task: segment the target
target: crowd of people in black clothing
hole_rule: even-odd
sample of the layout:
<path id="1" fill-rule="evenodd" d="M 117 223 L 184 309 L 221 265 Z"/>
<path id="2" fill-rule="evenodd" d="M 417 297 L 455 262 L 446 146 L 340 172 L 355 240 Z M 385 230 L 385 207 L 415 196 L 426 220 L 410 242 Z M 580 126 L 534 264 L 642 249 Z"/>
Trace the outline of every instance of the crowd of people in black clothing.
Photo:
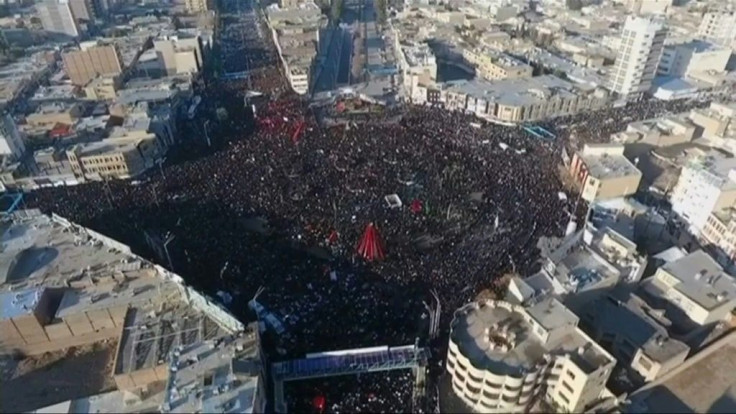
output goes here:
<path id="1" fill-rule="evenodd" d="M 261 286 L 266 288 L 257 300 L 281 320 L 287 332 L 267 338 L 273 359 L 302 357 L 304 353 L 366 346 L 414 344 L 416 338 L 427 344 L 428 317 L 423 302 L 430 302 L 429 289 L 438 291 L 443 311 L 439 343 L 430 343 L 434 351 L 430 379 L 441 371 L 442 349 L 452 311 L 507 272 L 528 273 L 537 265 L 536 240 L 541 236 L 562 235 L 569 220 L 584 210 L 574 194 L 567 194 L 556 174 L 560 148 L 573 132 L 579 140 L 599 140 L 624 127 L 623 122 L 687 109 L 698 102 L 639 102 L 627 106 L 557 119 L 540 124 L 560 137 L 554 142 L 540 141 L 519 128 L 482 123 L 468 115 L 431 107 L 407 107 L 401 119 L 326 127 L 319 124 L 306 104 L 296 97 L 284 95 L 276 76 L 263 74 L 281 97 L 258 108 L 254 131 L 246 136 L 227 136 L 227 129 L 219 128 L 218 151 L 202 148 L 208 155 L 192 157 L 202 147 L 184 143 L 177 151 L 190 153 L 178 160 L 174 154 L 162 173 L 156 170 L 135 181 L 115 181 L 41 190 L 27 196 L 28 204 L 66 217 L 134 246 L 135 250 L 169 266 L 146 245 L 144 232 L 173 235 L 170 266 L 190 283 L 214 296 L 220 290 L 235 297 L 230 309 L 244 319 L 251 317 L 245 305 Z M 412 382 L 398 374 L 385 390 L 377 387 L 370 398 L 362 385 L 328 396 L 327 411 L 407 411 L 405 393 L 411 394 Z M 358 242 L 367 224 L 375 223 L 386 255 L 384 260 L 369 261 L 355 253 Z M 301 391 L 293 405 L 298 408 L 312 391 Z M 388 204 L 388 195 L 396 195 L 403 205 Z M 367 388 L 381 381 L 370 380 Z"/>

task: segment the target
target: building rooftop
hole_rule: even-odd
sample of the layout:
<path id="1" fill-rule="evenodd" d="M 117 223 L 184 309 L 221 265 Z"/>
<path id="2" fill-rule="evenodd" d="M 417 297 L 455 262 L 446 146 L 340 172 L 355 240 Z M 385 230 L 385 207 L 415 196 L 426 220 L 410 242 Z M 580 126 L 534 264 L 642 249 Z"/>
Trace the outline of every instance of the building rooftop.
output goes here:
<path id="1" fill-rule="evenodd" d="M 706 413 L 726 413 L 736 411 L 736 344 L 736 335 L 732 332 L 697 354 L 703 354 L 701 359 L 692 357 L 679 368 L 675 369 L 671 375 L 666 375 L 662 379 L 646 385 L 641 389 L 634 392 L 629 398 L 632 402 L 632 411 L 644 413 L 687 412 Z"/>
<path id="2" fill-rule="evenodd" d="M 544 75 L 536 77 L 519 79 L 505 79 L 493 81 L 487 81 L 478 79 L 454 81 L 445 83 L 448 92 L 463 94 L 503 105 L 514 106 L 522 106 L 538 104 L 552 99 L 556 96 L 561 96 L 566 99 L 570 99 L 579 95 L 581 91 L 576 88 L 573 84 L 553 75 Z"/>
<path id="3" fill-rule="evenodd" d="M 486 368 L 496 373 L 518 376 L 542 362 L 546 356 L 553 354 L 568 354 L 585 372 L 591 372 L 602 366 L 615 361 L 610 355 L 591 340 L 577 326 L 578 318 L 555 298 L 548 297 L 527 308 L 504 302 L 471 303 L 457 310 L 452 325 L 452 339 L 463 354 L 478 368 Z"/>
<path id="4" fill-rule="evenodd" d="M 666 263 L 660 268 L 677 279 L 672 287 L 701 306 L 706 309 L 712 309 L 726 301 L 736 299 L 736 280 L 730 275 L 724 272 L 721 266 L 710 256 L 702 250 L 698 250 L 680 259 Z M 656 279 L 651 282 L 656 284 Z"/>
<path id="5" fill-rule="evenodd" d="M 623 154 L 605 153 L 588 153 L 584 151 L 577 153 L 583 160 L 590 175 L 598 179 L 610 179 L 624 177 L 634 175 L 641 174 L 634 164 L 626 158 Z"/>
<path id="6" fill-rule="evenodd" d="M 254 325 L 238 337 L 229 336 L 215 340 L 210 340 L 184 347 L 180 346 L 171 356 L 169 363 L 169 377 L 162 406 L 162 412 L 182 413 L 201 412 L 233 412 L 246 413 L 261 412 L 256 403 L 256 396 L 261 386 L 259 376 L 261 369 L 257 332 Z M 190 398 L 197 394 L 199 398 Z"/>
<path id="7" fill-rule="evenodd" d="M 247 391 L 259 373 L 242 374 L 245 370 L 233 360 L 222 359 L 221 355 L 242 355 L 244 348 L 251 352 L 257 341 L 253 336 L 254 326 L 244 333 L 245 327 L 220 306 L 186 285 L 180 277 L 132 253 L 129 247 L 57 216 L 46 216 L 35 210 L 16 212 L 2 234 L 2 251 L 0 255 L 0 319 L 17 319 L 33 311 L 43 328 L 68 324 L 76 341 L 91 344 L 102 339 L 113 337 L 120 343 L 113 352 L 112 371 L 104 375 L 115 375 L 115 381 L 120 387 L 119 377 L 130 377 L 129 381 L 139 381 L 145 377 L 138 374 L 145 369 L 165 372 L 172 350 L 203 350 L 201 362 L 213 354 L 216 362 L 190 368 L 190 375 L 205 374 L 212 365 L 225 364 L 233 367 L 228 378 L 237 378 L 240 385 L 233 388 L 242 407 L 248 404 Z M 93 400 L 72 400 L 81 394 L 58 395 L 57 403 L 68 400 L 70 405 L 100 404 L 100 410 L 106 412 L 127 411 L 127 399 L 113 394 Z M 48 342 L 40 342 L 41 349 L 56 346 L 63 350 L 68 340 L 49 337 Z M 77 329 L 80 316 L 93 325 L 96 333 L 87 334 Z M 211 412 L 207 400 L 217 401 L 216 397 L 204 395 L 205 412 Z M 186 404 L 198 404 L 193 394 Z M 74 356 L 68 356 L 65 363 L 74 364 Z M 48 290 L 54 294 L 54 299 L 46 300 Z M 65 410 L 63 404 L 49 410 Z M 98 336 L 100 331 L 109 332 L 106 336 Z M 26 345 L 33 349 L 35 342 Z"/>
<path id="8" fill-rule="evenodd" d="M 587 313 L 592 316 L 591 323 L 602 328 L 603 332 L 619 332 L 620 337 L 625 337 L 636 348 L 641 348 L 649 358 L 660 363 L 664 363 L 676 356 L 689 351 L 689 346 L 682 342 L 670 336 L 668 329 L 671 325 L 671 322 L 648 306 L 645 301 L 632 293 L 619 291 L 599 299 L 587 308 Z"/>

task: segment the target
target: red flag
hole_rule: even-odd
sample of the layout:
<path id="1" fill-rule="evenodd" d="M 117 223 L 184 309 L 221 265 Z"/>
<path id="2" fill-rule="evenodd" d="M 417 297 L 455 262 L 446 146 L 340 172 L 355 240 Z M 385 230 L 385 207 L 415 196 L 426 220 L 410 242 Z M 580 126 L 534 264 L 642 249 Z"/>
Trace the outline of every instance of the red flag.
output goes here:
<path id="1" fill-rule="evenodd" d="M 329 244 L 334 244 L 338 241 L 339 235 L 339 233 L 335 230 L 333 229 L 330 233 L 327 240 Z"/>
<path id="2" fill-rule="evenodd" d="M 369 223 L 366 227 L 357 249 L 357 253 L 368 261 L 380 260 L 384 258 L 384 253 L 382 244 L 379 233 L 373 223 Z"/>
<path id="3" fill-rule="evenodd" d="M 416 214 L 421 212 L 423 207 L 422 202 L 418 199 L 414 199 L 411 204 L 410 207 L 411 211 Z"/>
<path id="4" fill-rule="evenodd" d="M 316 411 L 320 412 L 321 413 L 324 411 L 326 400 L 324 396 L 322 395 L 317 395 L 313 400 L 313 405 Z"/>

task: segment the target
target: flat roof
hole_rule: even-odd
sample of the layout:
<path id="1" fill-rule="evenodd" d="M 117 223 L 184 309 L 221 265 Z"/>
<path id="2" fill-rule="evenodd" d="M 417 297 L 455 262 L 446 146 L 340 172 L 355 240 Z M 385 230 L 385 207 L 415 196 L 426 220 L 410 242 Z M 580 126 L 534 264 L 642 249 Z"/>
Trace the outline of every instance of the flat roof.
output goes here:
<path id="1" fill-rule="evenodd" d="M 672 286 L 677 290 L 706 309 L 712 309 L 727 301 L 733 300 L 736 296 L 736 280 L 730 275 L 724 272 L 721 266 L 709 255 L 702 250 L 698 250 L 680 259 L 665 264 L 660 268 L 676 278 L 680 282 Z"/>
<path id="2" fill-rule="evenodd" d="M 632 407 L 637 412 L 666 413 L 685 412 L 706 413 L 723 413 L 736 412 L 736 349 L 733 333 L 720 341 L 710 353 L 699 360 L 695 360 L 693 356 L 686 363 L 687 367 L 654 386 L 648 386 L 648 390 L 635 392 L 630 398 L 633 402 Z"/>
<path id="3" fill-rule="evenodd" d="M 597 300 L 587 307 L 589 314 L 593 317 L 592 324 L 601 328 L 606 332 L 615 332 L 619 337 L 626 338 L 636 348 L 641 348 L 649 358 L 660 363 L 664 363 L 674 357 L 690 350 L 689 346 L 682 342 L 671 337 L 668 330 L 669 321 L 660 316 L 642 299 L 632 293 L 619 290 Z"/>
<path id="4" fill-rule="evenodd" d="M 122 331 L 113 373 L 127 372 L 159 366 L 166 363 L 173 349 L 206 343 L 209 350 L 219 350 L 220 343 L 207 341 L 239 332 L 244 326 L 219 305 L 184 284 L 183 279 L 132 253 L 129 247 L 57 216 L 44 216 L 37 210 L 26 210 L 8 217 L 12 220 L 2 235 L 2 251 L 0 255 L 0 317 L 4 318 L 16 316 L 33 308 L 46 288 L 60 289 L 62 295 L 59 304 L 52 309 L 44 309 L 52 317 L 62 318 L 97 310 L 125 310 L 124 326 L 115 325 Z M 93 406 L 98 403 L 104 408 L 111 404 L 116 408 L 108 411 L 125 411 L 124 399 L 112 396 L 95 400 L 72 402 L 70 407 Z M 46 407 L 50 410 L 63 409 L 67 404 Z"/>
<path id="5" fill-rule="evenodd" d="M 476 367 L 490 369 L 493 373 L 518 376 L 543 361 L 544 356 L 548 354 L 569 354 L 582 369 L 589 372 L 614 361 L 612 357 L 584 334 L 577 327 L 578 318 L 555 298 L 548 297 L 527 308 L 513 305 L 507 302 L 470 303 L 457 311 L 453 320 L 451 338 L 465 356 L 469 358 Z M 541 326 L 550 333 L 551 339 L 545 342 L 538 336 L 536 326 Z M 492 349 L 491 343 L 499 345 L 504 344 L 509 349 L 502 349 L 497 346 Z"/>
<path id="6" fill-rule="evenodd" d="M 584 161 L 590 175 L 599 179 L 609 179 L 637 175 L 641 175 L 641 173 L 632 162 L 627 159 L 624 155 L 610 154 L 602 154 L 598 155 L 592 154 L 586 154 L 582 151 L 577 154 Z"/>
<path id="7" fill-rule="evenodd" d="M 43 287 L 39 287 L 13 292 L 0 292 L 0 320 L 11 319 L 23 315 L 32 313 L 38 304 L 45 290 Z"/>
<path id="8" fill-rule="evenodd" d="M 256 397 L 259 386 L 259 375 L 261 368 L 260 353 L 256 329 L 257 325 L 253 324 L 241 337 L 228 336 L 217 340 L 209 340 L 185 347 L 180 347 L 171 355 L 169 377 L 162 406 L 162 412 L 182 413 L 201 412 L 227 412 L 254 413 Z M 190 397 L 197 394 L 197 398 Z"/>
<path id="9" fill-rule="evenodd" d="M 539 104 L 548 101 L 557 95 L 567 99 L 573 98 L 579 95 L 578 91 L 573 84 L 553 75 L 543 75 L 537 77 L 514 79 L 505 79 L 490 81 L 478 79 L 453 81 L 444 83 L 448 92 L 467 95 L 475 98 L 510 106 L 521 106 Z"/>

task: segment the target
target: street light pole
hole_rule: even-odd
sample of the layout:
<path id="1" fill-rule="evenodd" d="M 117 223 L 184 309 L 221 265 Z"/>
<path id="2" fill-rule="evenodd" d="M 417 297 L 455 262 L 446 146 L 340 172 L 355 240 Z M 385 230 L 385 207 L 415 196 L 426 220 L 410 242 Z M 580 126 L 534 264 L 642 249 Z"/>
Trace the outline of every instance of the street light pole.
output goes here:
<path id="1" fill-rule="evenodd" d="M 160 158 L 155 162 L 157 163 L 162 177 L 164 181 L 166 181 L 166 177 L 163 168 L 162 164 L 166 161 L 166 157 L 162 157 L 164 158 Z"/>
<path id="2" fill-rule="evenodd" d="M 163 245 L 168 262 L 171 270 L 174 271 L 173 263 L 170 256 L 168 249 L 168 244 L 172 241 L 174 240 L 175 236 L 168 232 L 167 237 L 167 238 Z"/>

